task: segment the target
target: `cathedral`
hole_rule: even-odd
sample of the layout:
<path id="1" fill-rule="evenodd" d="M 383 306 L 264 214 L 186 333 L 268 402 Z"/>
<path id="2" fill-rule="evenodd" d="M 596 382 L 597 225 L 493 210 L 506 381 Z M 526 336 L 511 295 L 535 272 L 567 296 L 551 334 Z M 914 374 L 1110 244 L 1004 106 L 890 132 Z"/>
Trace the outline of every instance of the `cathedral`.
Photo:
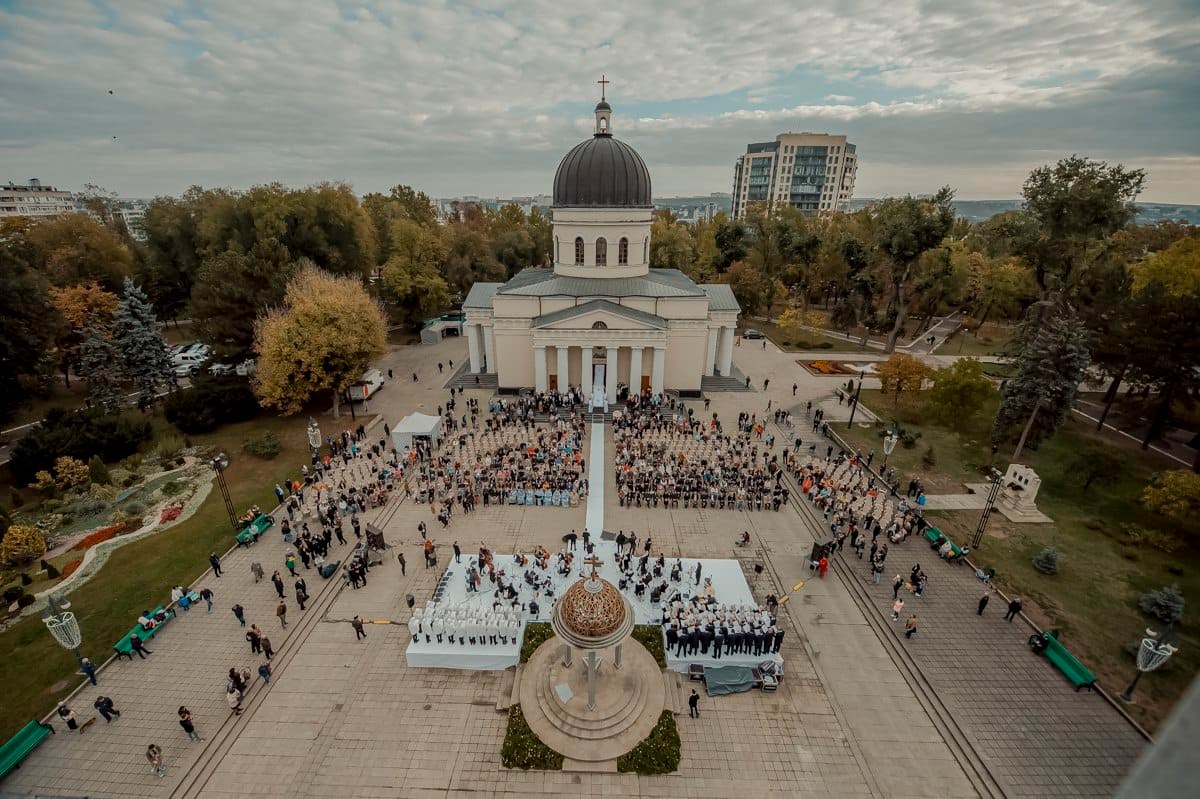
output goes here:
<path id="1" fill-rule="evenodd" d="M 619 385 L 657 395 L 669 389 L 693 396 L 700 391 L 702 376 L 730 375 L 739 307 L 728 284 L 698 284 L 679 270 L 649 268 L 652 202 L 650 173 L 638 152 L 612 135 L 612 107 L 602 98 L 595 108 L 595 134 L 569 151 L 559 163 L 553 186 L 553 267 L 525 269 L 505 283 L 475 283 L 463 305 L 471 373 L 495 373 L 500 390 L 534 389 L 538 392 L 578 387 L 593 407 L 616 403 Z"/>

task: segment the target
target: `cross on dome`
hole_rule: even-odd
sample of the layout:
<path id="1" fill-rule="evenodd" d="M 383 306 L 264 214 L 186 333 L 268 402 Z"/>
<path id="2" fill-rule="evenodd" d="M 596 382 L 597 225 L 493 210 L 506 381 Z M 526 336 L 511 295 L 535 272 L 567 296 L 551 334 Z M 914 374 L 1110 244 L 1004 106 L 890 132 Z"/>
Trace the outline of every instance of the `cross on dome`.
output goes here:
<path id="1" fill-rule="evenodd" d="M 602 96 L 601 101 L 605 102 L 606 85 L 612 81 L 607 80 L 605 75 L 602 73 L 602 78 L 596 82 L 601 85 L 602 92 Z"/>

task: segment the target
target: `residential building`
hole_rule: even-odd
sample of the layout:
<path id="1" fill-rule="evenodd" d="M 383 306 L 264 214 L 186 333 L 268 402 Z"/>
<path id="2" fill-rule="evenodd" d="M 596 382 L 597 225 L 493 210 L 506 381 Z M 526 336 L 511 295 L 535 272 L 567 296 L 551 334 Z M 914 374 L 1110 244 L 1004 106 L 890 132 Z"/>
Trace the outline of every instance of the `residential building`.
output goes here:
<path id="1" fill-rule="evenodd" d="M 147 205 L 141 201 L 123 201 L 118 210 L 130 235 L 134 240 L 145 241 L 146 237 L 144 226 L 144 221 Z"/>
<path id="2" fill-rule="evenodd" d="M 855 144 L 847 142 L 847 136 L 801 132 L 779 134 L 774 141 L 749 144 L 744 155 L 738 157 L 734 166 L 733 217 L 744 218 L 748 205 L 758 202 L 773 207 L 789 204 L 807 214 L 846 210 L 852 198 L 858 160 Z"/>
<path id="3" fill-rule="evenodd" d="M 25 184 L 15 184 L 11 182 L 5 185 L 0 185 L 0 217 L 26 216 L 35 217 L 42 217 L 73 213 L 75 208 L 72 192 L 60 191 L 52 186 L 44 186 L 37 178 L 32 178 Z"/>

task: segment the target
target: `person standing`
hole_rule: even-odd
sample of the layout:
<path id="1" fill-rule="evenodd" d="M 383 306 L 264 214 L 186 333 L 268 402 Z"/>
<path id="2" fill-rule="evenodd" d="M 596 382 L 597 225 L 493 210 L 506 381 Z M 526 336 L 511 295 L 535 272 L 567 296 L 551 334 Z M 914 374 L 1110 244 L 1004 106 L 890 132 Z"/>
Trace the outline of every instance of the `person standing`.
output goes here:
<path id="1" fill-rule="evenodd" d="M 893 604 L 892 622 L 900 619 L 900 614 L 904 607 L 904 599 L 897 598 Z"/>
<path id="2" fill-rule="evenodd" d="M 276 614 L 280 622 L 282 628 L 286 629 L 287 625 L 286 615 L 287 611 L 287 607 L 284 601 L 281 600 L 276 609 Z"/>
<path id="3" fill-rule="evenodd" d="M 404 555 L 402 552 L 398 554 L 398 561 L 402 571 L 402 576 L 406 576 L 406 560 Z"/>
<path id="4" fill-rule="evenodd" d="M 263 635 L 260 642 L 262 653 L 268 661 L 272 659 L 274 654 L 273 647 L 269 639 L 266 635 Z"/>
<path id="5" fill-rule="evenodd" d="M 251 649 L 251 653 L 254 654 L 261 652 L 261 645 L 262 633 L 256 624 L 250 627 L 244 637 L 250 643 Z"/>
<path id="6" fill-rule="evenodd" d="M 903 579 L 901 575 L 897 574 L 893 581 L 893 595 L 894 599 L 898 598 L 898 592 L 900 588 L 904 583 Z"/>
<path id="7" fill-rule="evenodd" d="M 240 691 L 232 684 L 227 688 L 226 699 L 227 703 L 230 708 L 233 715 L 241 715 L 242 712 L 241 703 L 242 696 Z"/>
<path id="8" fill-rule="evenodd" d="M 260 582 L 265 575 L 265 572 L 260 562 L 255 561 L 250 564 L 250 569 L 254 578 L 256 583 Z"/>
<path id="9" fill-rule="evenodd" d="M 905 638 L 911 638 L 917 630 L 917 618 L 916 614 L 912 614 L 906 622 L 905 625 Z"/>
<path id="10" fill-rule="evenodd" d="M 698 704 L 699 700 L 699 696 L 696 690 L 693 689 L 688 699 L 689 711 L 689 716 L 692 718 L 699 718 Z"/>
<path id="11" fill-rule="evenodd" d="M 241 627 L 246 627 L 246 622 L 244 616 L 244 608 L 239 604 L 235 604 L 232 608 L 233 613 L 239 622 Z"/>
<path id="12" fill-rule="evenodd" d="M 215 576 L 219 578 L 221 575 L 221 563 L 219 558 L 214 551 L 210 554 L 209 559 L 210 564 L 214 572 Z"/>
<path id="13" fill-rule="evenodd" d="M 1021 612 L 1022 606 L 1020 597 L 1014 597 L 1009 603 L 1007 612 L 1005 616 L 1005 620 L 1011 623 L 1014 617 Z"/>
<path id="14" fill-rule="evenodd" d="M 162 753 L 160 747 L 152 743 L 148 747 L 145 755 L 152 768 L 152 772 L 161 779 L 166 775 L 166 768 L 163 762 Z"/>
<path id="15" fill-rule="evenodd" d="M 454 554 L 454 559 L 456 563 L 461 562 L 460 558 L 461 554 L 461 550 L 459 544 L 455 540 L 452 546 Z"/>
<path id="16" fill-rule="evenodd" d="M 130 635 L 130 643 L 132 651 L 137 653 L 140 659 L 145 659 L 146 655 L 152 654 L 152 652 L 144 647 L 142 640 L 138 634 L 134 633 Z"/>
<path id="17" fill-rule="evenodd" d="M 284 599 L 284 585 L 280 574 L 278 570 L 275 570 L 271 578 L 271 580 L 280 599 Z"/>
<path id="18" fill-rule="evenodd" d="M 93 686 L 97 685 L 96 672 L 96 667 L 88 658 L 84 657 L 81 660 L 81 670 L 88 678 Z"/>
<path id="19" fill-rule="evenodd" d="M 179 724 L 188 736 L 190 741 L 202 741 L 203 739 L 196 733 L 191 712 L 186 706 L 180 706 L 178 710 Z"/>
<path id="20" fill-rule="evenodd" d="M 113 700 L 106 696 L 101 695 L 94 701 L 94 706 L 107 723 L 111 723 L 113 716 L 120 717 L 121 714 L 119 710 L 115 709 Z"/>
<path id="21" fill-rule="evenodd" d="M 981 597 L 978 602 L 977 611 L 977 615 L 982 616 L 985 609 L 989 601 L 989 595 L 986 591 Z"/>
<path id="22" fill-rule="evenodd" d="M 296 586 L 296 600 L 301 611 L 305 611 L 305 604 L 308 600 L 308 596 L 306 590 L 306 586 L 303 582 L 303 580 L 298 580 Z"/>
<path id="23" fill-rule="evenodd" d="M 214 594 L 212 590 L 205 586 L 200 592 L 200 597 L 205 600 L 207 607 L 207 612 L 211 614 L 214 598 Z"/>
<path id="24" fill-rule="evenodd" d="M 293 578 L 296 577 L 295 566 L 295 557 L 292 551 L 288 550 L 285 559 L 285 566 L 288 570 Z"/>
<path id="25" fill-rule="evenodd" d="M 268 662 L 262 662 L 258 668 L 258 673 L 264 684 L 268 684 L 273 672 L 272 668 Z"/>
<path id="26" fill-rule="evenodd" d="M 793 382 L 792 391 L 792 396 L 795 397 L 797 392 L 798 386 L 798 384 L 794 383 Z"/>
<path id="27" fill-rule="evenodd" d="M 352 626 L 356 634 L 356 640 L 360 640 L 366 638 L 362 620 L 357 614 L 351 621 Z"/>

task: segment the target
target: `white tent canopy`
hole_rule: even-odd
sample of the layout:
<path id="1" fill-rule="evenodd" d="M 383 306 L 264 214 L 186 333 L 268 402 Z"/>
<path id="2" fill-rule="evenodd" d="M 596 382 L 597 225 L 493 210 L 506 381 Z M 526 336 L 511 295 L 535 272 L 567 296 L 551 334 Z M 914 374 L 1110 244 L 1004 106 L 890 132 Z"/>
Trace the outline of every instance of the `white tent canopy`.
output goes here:
<path id="1" fill-rule="evenodd" d="M 412 447 L 414 437 L 424 437 L 429 439 L 431 444 L 436 446 L 440 440 L 442 429 L 442 421 L 440 417 L 414 412 L 403 419 L 392 428 L 391 433 L 393 445 L 398 453 Z"/>

